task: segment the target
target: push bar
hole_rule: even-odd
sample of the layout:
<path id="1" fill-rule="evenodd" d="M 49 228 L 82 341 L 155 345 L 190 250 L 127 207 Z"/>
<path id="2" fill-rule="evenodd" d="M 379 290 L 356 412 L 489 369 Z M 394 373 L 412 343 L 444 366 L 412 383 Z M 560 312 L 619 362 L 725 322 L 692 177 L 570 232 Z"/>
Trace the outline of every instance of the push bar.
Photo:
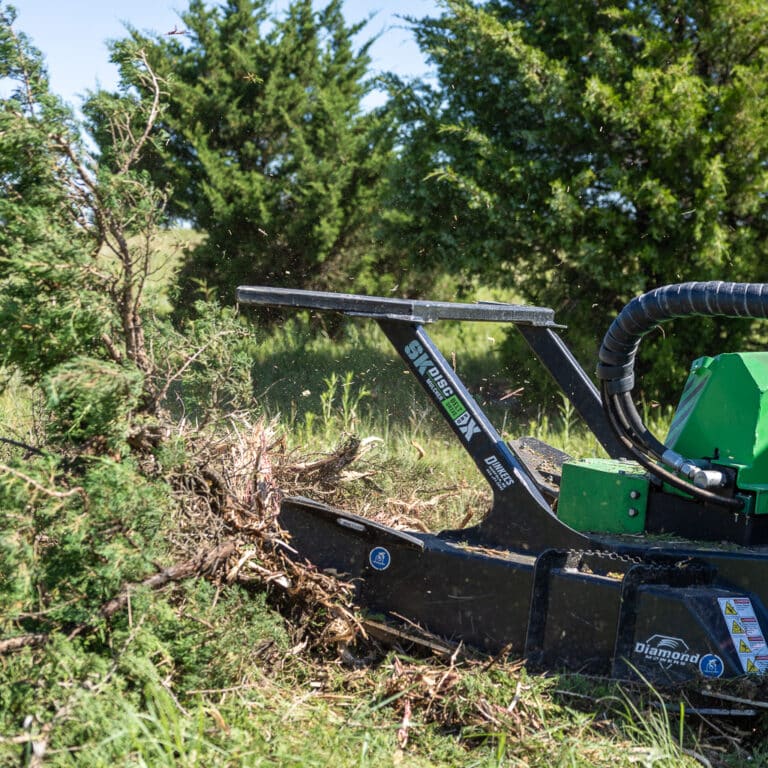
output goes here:
<path id="1" fill-rule="evenodd" d="M 237 301 L 242 304 L 313 309 L 328 311 L 338 311 L 348 315 L 407 322 L 429 323 L 441 320 L 454 320 L 504 322 L 541 327 L 559 327 L 554 320 L 554 310 L 547 308 L 492 302 L 464 303 L 400 299 L 273 287 L 251 286 L 242 286 L 237 289 Z"/>

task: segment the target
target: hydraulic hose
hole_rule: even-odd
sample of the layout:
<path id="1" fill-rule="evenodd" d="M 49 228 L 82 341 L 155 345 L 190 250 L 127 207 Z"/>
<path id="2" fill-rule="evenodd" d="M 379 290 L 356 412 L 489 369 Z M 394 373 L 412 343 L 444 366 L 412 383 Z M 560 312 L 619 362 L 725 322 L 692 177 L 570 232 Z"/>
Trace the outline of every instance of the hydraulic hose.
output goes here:
<path id="1" fill-rule="evenodd" d="M 670 464 L 676 469 L 685 468 L 696 471 L 692 463 L 670 452 L 644 425 L 630 394 L 635 384 L 635 360 L 641 339 L 657 325 L 673 319 L 691 317 L 768 318 L 768 283 L 738 283 L 714 281 L 684 283 L 661 287 L 633 299 L 616 317 L 605 336 L 600 349 L 597 375 L 601 382 L 603 405 L 613 430 L 631 455 L 650 472 L 671 485 L 701 500 L 734 509 L 743 507 L 742 499 L 728 497 L 692 485 L 658 463 Z"/>

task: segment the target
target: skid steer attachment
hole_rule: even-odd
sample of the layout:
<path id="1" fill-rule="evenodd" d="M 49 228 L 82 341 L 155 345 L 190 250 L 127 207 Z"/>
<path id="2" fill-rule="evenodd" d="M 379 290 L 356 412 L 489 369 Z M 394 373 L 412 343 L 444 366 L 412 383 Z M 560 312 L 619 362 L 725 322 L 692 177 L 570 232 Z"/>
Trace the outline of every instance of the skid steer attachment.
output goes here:
<path id="1" fill-rule="evenodd" d="M 434 634 L 493 653 L 505 648 L 539 668 L 572 670 L 627 679 L 642 676 L 659 684 L 764 673 L 768 667 L 766 598 L 768 583 L 768 353 L 727 354 L 695 361 L 665 443 L 656 439 L 643 424 L 629 396 L 634 386 L 634 358 L 641 338 L 655 326 L 673 318 L 702 315 L 768 317 L 768 286 L 726 283 L 692 283 L 659 288 L 631 302 L 614 321 L 600 350 L 600 392 L 566 347 L 551 309 L 507 304 L 416 301 L 265 287 L 240 287 L 237 294 L 240 304 L 339 312 L 375 320 L 473 460 L 494 493 L 492 506 L 478 526 L 434 533 L 400 531 L 305 498 L 286 498 L 279 517 L 299 558 L 355 582 L 357 601 L 364 610 L 417 624 Z M 442 320 L 509 322 L 515 326 L 611 457 L 576 460 L 530 437 L 505 443 L 428 335 L 424 326 Z"/>

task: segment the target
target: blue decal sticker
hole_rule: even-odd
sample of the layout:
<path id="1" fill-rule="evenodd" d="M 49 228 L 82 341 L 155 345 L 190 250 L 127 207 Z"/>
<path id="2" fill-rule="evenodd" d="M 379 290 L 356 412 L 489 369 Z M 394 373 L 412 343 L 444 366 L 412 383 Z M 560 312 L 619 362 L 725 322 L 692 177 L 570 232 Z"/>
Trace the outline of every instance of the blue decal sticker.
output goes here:
<path id="1" fill-rule="evenodd" d="M 385 570 L 390 566 L 391 558 L 389 551 L 383 547 L 377 547 L 369 552 L 369 561 L 371 566 L 378 571 Z"/>
<path id="2" fill-rule="evenodd" d="M 699 666 L 701 672 L 705 677 L 718 678 L 722 676 L 724 669 L 724 665 L 722 660 L 718 655 L 710 654 L 706 654 L 700 659 Z"/>

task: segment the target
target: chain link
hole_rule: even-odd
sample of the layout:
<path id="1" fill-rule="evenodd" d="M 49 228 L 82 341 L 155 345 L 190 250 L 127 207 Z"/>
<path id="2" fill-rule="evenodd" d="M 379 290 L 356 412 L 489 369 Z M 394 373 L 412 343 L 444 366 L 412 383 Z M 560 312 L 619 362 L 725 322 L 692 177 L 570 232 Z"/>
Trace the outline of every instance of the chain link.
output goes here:
<path id="1" fill-rule="evenodd" d="M 702 563 L 693 563 L 690 558 L 683 558 L 669 562 L 655 562 L 642 555 L 623 554 L 615 551 L 570 549 L 564 551 L 568 557 L 578 557 L 580 564 L 586 557 L 596 557 L 602 560 L 623 563 L 631 565 L 641 565 L 646 567 L 650 570 L 668 571 L 685 568 L 689 569 L 692 574 L 695 567 L 705 572 L 709 567 Z"/>

